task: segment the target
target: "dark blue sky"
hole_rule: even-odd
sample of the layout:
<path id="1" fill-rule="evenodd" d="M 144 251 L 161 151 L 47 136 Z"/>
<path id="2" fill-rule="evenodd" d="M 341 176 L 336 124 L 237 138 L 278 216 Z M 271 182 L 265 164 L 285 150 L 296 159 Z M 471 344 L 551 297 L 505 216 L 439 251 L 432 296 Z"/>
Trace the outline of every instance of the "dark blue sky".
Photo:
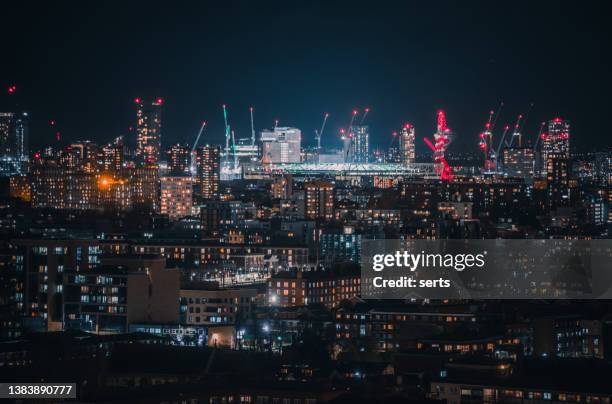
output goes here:
<path id="1" fill-rule="evenodd" d="M 134 123 L 133 97 L 164 96 L 163 143 L 192 142 L 203 118 L 211 123 L 205 142 L 222 142 L 222 103 L 229 105 L 230 121 L 240 138 L 249 136 L 248 106 L 254 105 L 257 130 L 271 125 L 276 117 L 282 124 L 300 127 L 308 141 L 313 142 L 313 130 L 320 125 L 323 111 L 331 114 L 323 144 L 336 145 L 338 128 L 347 125 L 352 108 L 370 106 L 369 122 L 374 142 L 386 146 L 391 132 L 405 122 L 414 122 L 419 139 L 434 132 L 436 109 L 446 109 L 449 126 L 459 134 L 454 148 L 477 151 L 477 137 L 489 111 L 502 100 L 507 105 L 498 123 L 510 123 L 534 101 L 535 105 L 525 131 L 532 136 L 542 120 L 558 116 L 572 120 L 573 144 L 582 149 L 610 146 L 610 132 L 600 127 L 609 115 L 610 73 L 610 30 L 603 2 L 522 1 L 414 2 L 383 1 L 367 2 L 314 1 L 257 2 L 215 1 L 187 2 L 98 2 L 90 4 L 67 2 L 26 2 L 3 6 L 0 84 L 17 84 L 19 95 L 11 100 L 3 93 L 0 103 L 5 110 L 14 100 L 32 114 L 32 142 L 36 147 L 53 141 L 53 133 L 46 123 L 55 118 L 65 140 L 88 139 L 103 142 L 122 134 Z"/>

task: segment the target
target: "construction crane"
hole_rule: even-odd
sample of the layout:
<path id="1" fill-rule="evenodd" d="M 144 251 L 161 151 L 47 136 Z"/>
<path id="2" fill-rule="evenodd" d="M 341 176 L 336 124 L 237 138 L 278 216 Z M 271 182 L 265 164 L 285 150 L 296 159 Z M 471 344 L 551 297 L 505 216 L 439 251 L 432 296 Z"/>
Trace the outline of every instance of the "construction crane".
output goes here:
<path id="1" fill-rule="evenodd" d="M 249 108 L 250 114 L 251 134 L 251 145 L 254 146 L 255 146 L 256 138 L 254 126 L 254 109 L 252 106 Z"/>
<path id="2" fill-rule="evenodd" d="M 537 150 L 540 140 L 544 140 L 546 138 L 546 134 L 544 133 L 544 129 L 546 122 L 541 122 L 540 128 L 538 132 L 537 138 L 536 138 L 533 150 L 535 152 L 537 152 Z"/>
<path id="3" fill-rule="evenodd" d="M 317 155 L 318 159 L 320 157 L 321 147 L 321 138 L 324 131 L 327 120 L 329 116 L 329 113 L 324 113 L 324 116 L 323 121 L 321 127 L 318 131 L 315 128 L 315 136 L 317 143 Z"/>
<path id="4" fill-rule="evenodd" d="M 518 140 L 519 148 L 522 142 L 521 138 L 522 138 L 520 131 L 520 123 L 523 118 L 523 114 L 519 114 L 515 123 L 510 141 L 507 145 L 508 147 L 512 147 L 515 138 Z"/>
<path id="5" fill-rule="evenodd" d="M 362 125 L 364 122 L 370 110 L 367 106 L 364 110 L 364 113 L 361 118 L 359 125 Z"/>
<path id="6" fill-rule="evenodd" d="M 485 130 L 479 134 L 480 139 L 479 144 L 479 148 L 483 151 L 484 157 L 484 168 L 487 169 L 487 164 L 489 160 L 489 156 L 492 140 L 492 122 L 495 111 L 491 110 L 489 113 L 489 117 L 485 125 Z"/>
<path id="7" fill-rule="evenodd" d="M 228 122 L 228 116 L 227 109 L 225 104 L 222 105 L 224 121 L 225 139 L 225 144 L 226 160 L 227 158 L 227 153 L 229 152 L 230 132 L 230 128 Z"/>
<path id="8" fill-rule="evenodd" d="M 495 153 L 494 160 L 495 158 L 495 163 L 497 164 L 499 158 L 499 154 L 501 150 L 502 144 L 504 144 L 505 138 L 510 128 L 509 124 L 504 127 L 504 130 L 498 146 Z"/>
<path id="9" fill-rule="evenodd" d="M 199 142 L 199 140 L 205 129 L 207 125 L 207 121 L 203 121 L 197 135 L 195 140 L 191 149 L 191 153 L 192 155 L 195 151 Z"/>
<path id="10" fill-rule="evenodd" d="M 223 111 L 224 120 L 225 128 L 225 138 L 226 142 L 225 149 L 225 162 L 226 166 L 229 165 L 230 143 L 230 137 L 232 142 L 232 146 L 231 151 L 233 155 L 234 164 L 233 168 L 237 168 L 237 158 L 235 150 L 235 140 L 233 131 L 232 131 L 228 122 L 228 112 L 227 108 L 225 104 L 222 105 Z"/>
<path id="11" fill-rule="evenodd" d="M 195 170 L 195 161 L 196 163 L 195 155 L 195 151 L 197 147 L 199 140 L 205 129 L 207 125 L 207 121 L 203 121 L 197 135 L 195 140 L 192 146 L 190 154 L 191 158 L 190 165 L 190 171 L 193 173 Z"/>

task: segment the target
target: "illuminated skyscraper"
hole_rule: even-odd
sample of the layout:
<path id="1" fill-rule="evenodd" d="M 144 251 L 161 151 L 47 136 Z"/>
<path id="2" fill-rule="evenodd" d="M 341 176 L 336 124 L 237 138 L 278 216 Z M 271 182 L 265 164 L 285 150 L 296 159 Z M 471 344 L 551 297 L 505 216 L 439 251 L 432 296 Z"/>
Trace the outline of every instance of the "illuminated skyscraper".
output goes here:
<path id="1" fill-rule="evenodd" d="M 168 168 L 171 174 L 175 175 L 178 174 L 183 174 L 187 175 L 190 174 L 190 164 L 191 160 L 190 149 L 189 147 L 185 145 L 175 144 L 168 148 L 166 151 L 168 159 Z"/>
<path id="2" fill-rule="evenodd" d="M 406 124 L 402 129 L 400 135 L 399 141 L 400 147 L 400 158 L 401 162 L 405 165 L 409 165 L 415 163 L 415 131 L 414 127 L 410 124 Z"/>
<path id="3" fill-rule="evenodd" d="M 19 114 L 11 112 L 0 113 L 0 176 L 7 176 L 16 174 L 25 173 L 28 159 L 28 113 L 23 113 Z"/>
<path id="4" fill-rule="evenodd" d="M 204 199 L 217 199 L 219 196 L 220 174 L 220 146 L 216 145 L 210 146 L 209 145 L 196 149 L 196 190 L 199 196 Z"/>
<path id="5" fill-rule="evenodd" d="M 357 126 L 353 126 L 349 137 L 351 141 L 349 161 L 356 163 L 367 163 L 369 160 L 369 127 L 366 125 L 361 125 Z"/>
<path id="6" fill-rule="evenodd" d="M 570 125 L 569 121 L 556 118 L 548 122 L 548 134 L 543 135 L 542 154 L 542 166 L 545 174 L 548 174 L 548 168 L 552 167 L 548 162 L 550 155 L 555 154 L 555 158 L 558 159 L 562 157 L 569 159 L 570 157 Z"/>
<path id="7" fill-rule="evenodd" d="M 160 158 L 161 138 L 161 109 L 163 102 L 162 98 L 158 98 L 154 101 L 150 103 L 145 103 L 145 101 L 136 97 L 135 101 L 137 108 L 137 113 L 136 136 L 137 134 L 136 156 L 140 164 L 158 164 Z"/>

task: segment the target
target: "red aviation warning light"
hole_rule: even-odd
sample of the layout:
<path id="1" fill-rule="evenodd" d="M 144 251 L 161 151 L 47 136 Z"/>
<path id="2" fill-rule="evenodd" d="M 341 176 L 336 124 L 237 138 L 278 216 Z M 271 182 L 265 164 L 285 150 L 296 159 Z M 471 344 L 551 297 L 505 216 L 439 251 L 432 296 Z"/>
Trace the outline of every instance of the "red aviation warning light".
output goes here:
<path id="1" fill-rule="evenodd" d="M 156 100 L 156 104 L 158 105 L 162 105 L 163 103 L 163 99 L 161 98 L 157 98 Z"/>
<path id="2" fill-rule="evenodd" d="M 134 100 L 134 101 L 136 104 L 140 104 L 142 103 L 142 99 L 138 97 L 137 96 Z"/>
<path id="3" fill-rule="evenodd" d="M 16 93 L 17 87 L 14 85 L 12 85 L 7 88 L 7 93 L 12 95 Z"/>

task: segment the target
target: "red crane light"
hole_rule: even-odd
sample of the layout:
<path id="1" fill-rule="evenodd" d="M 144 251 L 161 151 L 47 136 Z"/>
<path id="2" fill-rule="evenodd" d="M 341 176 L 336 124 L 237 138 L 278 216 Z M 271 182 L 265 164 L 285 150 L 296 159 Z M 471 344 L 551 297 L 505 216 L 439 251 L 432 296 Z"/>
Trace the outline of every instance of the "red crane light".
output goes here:
<path id="1" fill-rule="evenodd" d="M 138 97 L 134 99 L 134 102 L 137 104 L 141 104 L 142 101 L 141 98 Z"/>

